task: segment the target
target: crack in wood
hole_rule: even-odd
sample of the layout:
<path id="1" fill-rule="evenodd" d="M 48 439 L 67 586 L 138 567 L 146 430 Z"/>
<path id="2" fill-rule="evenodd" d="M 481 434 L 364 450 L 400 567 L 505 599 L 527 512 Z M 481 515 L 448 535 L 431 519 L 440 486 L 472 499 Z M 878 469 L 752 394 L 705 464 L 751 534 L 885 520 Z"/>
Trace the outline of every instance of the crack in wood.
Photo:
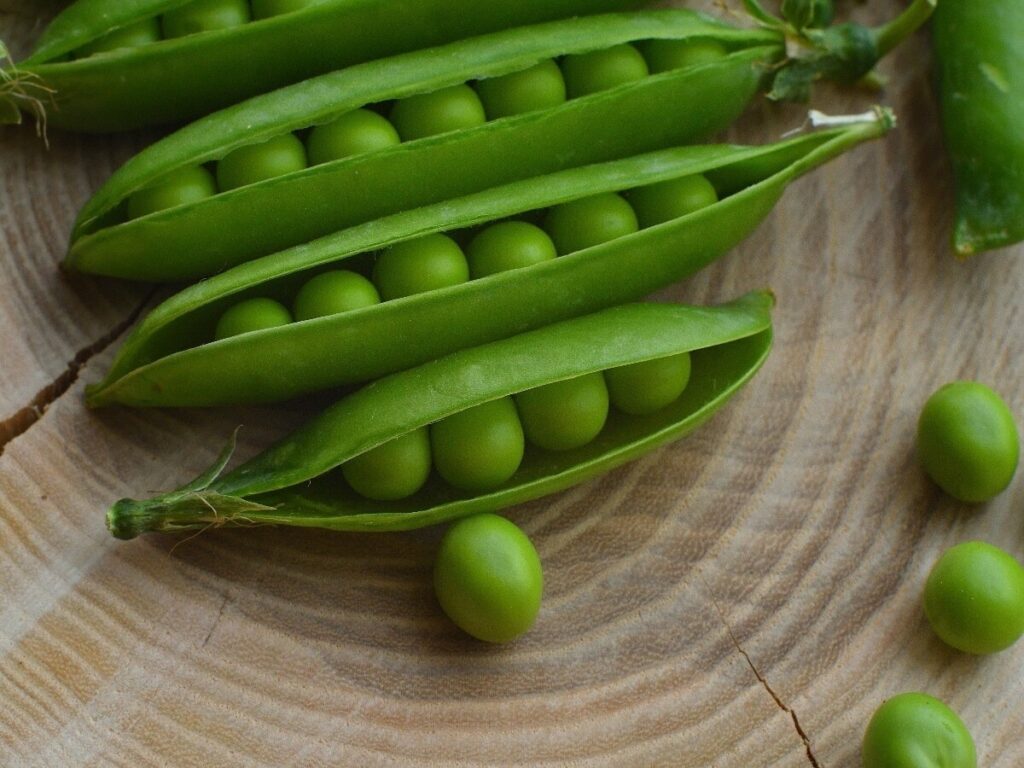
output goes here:
<path id="1" fill-rule="evenodd" d="M 134 323 L 155 294 L 157 289 L 153 288 L 129 314 L 126 318 L 92 344 L 78 351 L 63 371 L 48 384 L 41 389 L 26 405 L 7 418 L 0 421 L 0 457 L 11 442 L 25 433 L 40 420 L 48 407 L 72 387 L 78 379 L 82 368 L 94 357 L 106 349 Z"/>

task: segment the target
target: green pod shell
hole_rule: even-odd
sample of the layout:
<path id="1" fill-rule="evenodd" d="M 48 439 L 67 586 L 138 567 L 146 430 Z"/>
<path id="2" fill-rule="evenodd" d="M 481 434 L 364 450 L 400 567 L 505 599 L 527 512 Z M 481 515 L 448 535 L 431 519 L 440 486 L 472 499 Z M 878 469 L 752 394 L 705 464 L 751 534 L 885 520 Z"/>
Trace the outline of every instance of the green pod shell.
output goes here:
<path id="1" fill-rule="evenodd" d="M 125 341 L 104 381 L 88 387 L 88 401 L 93 407 L 118 403 L 135 406 L 204 406 L 277 401 L 318 390 L 367 381 L 461 349 L 642 297 L 701 269 L 737 244 L 765 217 L 790 181 L 859 143 L 885 133 L 891 118 L 882 113 L 877 121 L 815 133 L 764 147 L 710 146 L 685 147 L 536 178 L 368 223 L 315 242 L 245 264 L 188 288 L 154 309 Z M 682 217 L 566 256 L 453 286 L 344 313 L 210 343 L 218 315 L 237 301 L 263 295 L 285 301 L 314 271 L 400 241 L 454 228 L 473 226 L 598 193 L 641 186 L 695 173 L 706 174 L 723 197 L 716 203 Z"/>
<path id="2" fill-rule="evenodd" d="M 953 166 L 956 190 L 956 210 L 953 235 L 954 250 L 961 258 L 1024 240 L 1024 92 L 1024 5 L 1016 0 L 997 0 L 987 3 L 973 3 L 962 0 L 948 0 L 939 4 L 932 24 L 945 143 Z"/>
<path id="3" fill-rule="evenodd" d="M 290 247 L 365 221 L 524 178 L 694 141 L 725 128 L 738 116 L 763 83 L 770 64 L 784 55 L 778 32 L 736 29 L 686 10 L 665 10 L 591 17 L 511 30 L 342 70 L 245 102 L 192 124 L 139 153 L 116 172 L 79 213 L 65 265 L 78 271 L 144 281 L 182 281 L 208 276 L 246 260 Z M 546 109 L 494 120 L 476 127 L 411 141 L 386 149 L 320 165 L 210 197 L 206 200 L 123 222 L 119 214 L 126 198 L 182 167 L 212 163 L 236 148 L 326 123 L 351 110 L 478 79 L 504 75 L 568 53 L 605 48 L 625 42 L 651 39 L 714 39 L 733 51 L 723 59 L 650 77 Z"/>
<path id="4" fill-rule="evenodd" d="M 412 529 L 513 505 L 567 488 L 595 476 L 688 433 L 712 415 L 759 369 L 771 348 L 771 295 L 757 292 L 720 307 L 706 308 L 664 304 L 624 305 L 460 352 L 379 380 L 335 404 L 294 433 L 234 471 L 217 478 L 231 451 L 202 477 L 179 491 L 148 501 L 122 500 L 108 512 L 108 527 L 118 538 L 130 538 L 147 531 L 180 531 L 210 526 L 275 524 L 357 531 L 388 531 Z M 433 477 L 420 491 L 403 501 L 382 503 L 360 498 L 339 482 L 335 468 L 377 446 L 463 410 L 536 387 L 598 371 L 685 352 L 692 353 L 694 376 L 679 400 L 654 414 L 636 418 L 613 412 L 601 434 L 587 446 L 556 454 L 530 450 L 513 478 L 494 490 L 476 494 L 456 491 Z"/>
<path id="5" fill-rule="evenodd" d="M 438 0 L 320 0 L 301 10 L 227 29 L 202 33 L 76 60 L 62 61 L 70 53 L 111 32 L 187 4 L 189 0 L 78 0 L 59 15 L 46 30 L 33 53 L 18 66 L 57 92 L 48 122 L 63 129 L 97 133 L 129 130 L 142 127 L 190 120 L 255 95 L 349 65 L 519 25 L 636 7 L 638 0 Z"/>

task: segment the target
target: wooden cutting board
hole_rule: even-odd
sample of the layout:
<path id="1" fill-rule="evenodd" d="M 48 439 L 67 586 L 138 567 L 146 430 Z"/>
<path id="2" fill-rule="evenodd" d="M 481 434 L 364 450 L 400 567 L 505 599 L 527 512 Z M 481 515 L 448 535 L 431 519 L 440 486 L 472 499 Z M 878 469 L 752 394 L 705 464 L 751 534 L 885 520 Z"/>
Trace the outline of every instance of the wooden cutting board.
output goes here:
<path id="1" fill-rule="evenodd" d="M 928 569 L 945 546 L 982 538 L 1024 557 L 1024 477 L 992 503 L 972 509 L 954 502 L 926 481 L 912 456 L 915 420 L 926 395 L 947 380 L 970 376 L 996 385 L 1024 424 L 1024 247 L 958 264 L 949 253 L 951 184 L 938 126 L 927 35 L 918 35 L 884 64 L 891 86 L 881 95 L 821 89 L 816 106 L 832 113 L 860 112 L 879 97 L 897 109 L 899 129 L 798 182 L 755 236 L 715 266 L 663 295 L 688 302 L 713 302 L 768 285 L 778 293 L 777 346 L 765 368 L 740 397 L 692 437 L 582 487 L 508 512 L 535 540 L 546 569 L 546 597 L 536 629 L 509 647 L 486 647 L 461 636 L 434 604 L 428 575 L 439 532 L 368 536 L 263 529 L 116 542 L 105 532 L 103 511 L 113 499 L 173 488 L 208 464 L 234 426 L 241 423 L 248 455 L 297 422 L 290 411 L 87 412 L 82 387 L 97 378 L 150 295 L 146 287 L 62 275 L 57 268 L 76 209 L 116 166 L 152 137 L 88 138 L 52 134 L 48 151 L 28 130 L 0 129 L 0 754 L 3 766 L 323 766 L 532 765 L 856 768 L 864 725 L 883 698 L 907 690 L 922 690 L 949 701 L 975 734 L 982 766 L 1008 768 L 1024 764 L 1024 644 L 991 658 L 971 658 L 942 646 L 922 616 L 920 594 Z M 21 53 L 62 4 L 51 0 L 6 0 L 0 10 L 0 36 Z M 729 138 L 761 143 L 801 124 L 803 111 L 761 103 L 753 108 Z M 880 21 L 899 10 L 896 0 L 875 0 L 861 18 Z"/>

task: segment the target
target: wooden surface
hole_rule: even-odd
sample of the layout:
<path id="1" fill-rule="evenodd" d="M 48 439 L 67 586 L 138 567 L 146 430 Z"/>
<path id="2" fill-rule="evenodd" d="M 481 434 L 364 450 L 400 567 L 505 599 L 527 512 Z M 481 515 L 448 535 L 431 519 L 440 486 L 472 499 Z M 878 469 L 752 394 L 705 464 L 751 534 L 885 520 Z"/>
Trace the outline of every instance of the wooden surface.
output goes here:
<path id="1" fill-rule="evenodd" d="M 899 130 L 800 181 L 748 242 L 703 274 L 663 295 L 694 302 L 723 300 L 768 285 L 778 293 L 777 346 L 764 371 L 741 396 L 695 435 L 586 486 L 509 512 L 536 542 L 546 570 L 546 597 L 536 629 L 510 647 L 487 648 L 458 634 L 435 606 L 428 578 L 438 531 L 370 537 L 266 529 L 116 542 L 103 529 L 103 510 L 113 499 L 175 487 L 206 465 L 238 422 L 250 453 L 296 422 L 295 413 L 272 411 L 165 412 L 85 411 L 81 391 L 109 362 L 115 343 L 149 294 L 142 287 L 64 276 L 56 269 L 77 206 L 146 138 L 86 139 L 52 133 L 49 152 L 27 131 L 0 129 L 0 744 L 3 766 L 323 766 L 532 765 L 856 768 L 864 725 L 885 696 L 920 689 L 947 700 L 977 738 L 981 766 L 1008 768 L 1024 764 L 1024 644 L 991 658 L 972 658 L 945 648 L 929 631 L 919 603 L 923 581 L 937 554 L 954 542 L 981 537 L 1024 557 L 1024 479 L 992 503 L 973 509 L 949 500 L 924 479 L 913 458 L 913 424 L 925 396 L 950 378 L 973 377 L 995 384 L 1024 422 L 1024 248 L 957 264 L 947 249 L 951 194 L 930 83 L 928 37 L 919 35 L 884 65 L 893 82 L 883 97 L 901 117 Z M 0 36 L 21 52 L 59 2 L 0 1 Z M 752 109 L 731 138 L 765 142 L 800 123 L 802 111 L 761 104 Z M 817 106 L 838 113 L 864 110 L 871 95 L 821 91 Z M 895 11 L 896 2 L 875 0 L 860 12 L 878 20 Z"/>

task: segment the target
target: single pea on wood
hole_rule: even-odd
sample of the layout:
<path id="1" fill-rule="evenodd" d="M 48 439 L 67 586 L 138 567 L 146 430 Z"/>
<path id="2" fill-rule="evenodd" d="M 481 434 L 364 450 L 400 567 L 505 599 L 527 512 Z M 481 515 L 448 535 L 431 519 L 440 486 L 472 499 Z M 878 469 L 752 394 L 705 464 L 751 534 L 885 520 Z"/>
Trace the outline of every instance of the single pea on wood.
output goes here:
<path id="1" fill-rule="evenodd" d="M 868 724 L 862 743 L 862 768 L 977 768 L 976 750 L 972 736 L 960 717 L 940 700 L 924 693 L 908 692 L 890 698 L 879 707 Z"/>

